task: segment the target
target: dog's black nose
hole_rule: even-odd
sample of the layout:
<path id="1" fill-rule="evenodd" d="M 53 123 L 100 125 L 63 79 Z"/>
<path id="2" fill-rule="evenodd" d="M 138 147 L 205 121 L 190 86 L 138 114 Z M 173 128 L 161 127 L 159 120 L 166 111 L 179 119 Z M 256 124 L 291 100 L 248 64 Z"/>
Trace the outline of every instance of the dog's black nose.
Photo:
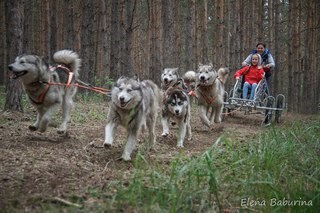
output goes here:
<path id="1" fill-rule="evenodd" d="M 166 78 L 164 78 L 164 81 L 167 82 L 169 80 Z"/>
<path id="2" fill-rule="evenodd" d="M 206 77 L 202 76 L 201 75 L 200 80 L 205 80 L 205 78 Z"/>
<path id="3" fill-rule="evenodd" d="M 179 110 L 175 110 L 175 113 L 178 114 L 179 114 Z"/>
<path id="4" fill-rule="evenodd" d="M 122 95 L 119 99 L 122 103 L 125 99 Z"/>
<path id="5" fill-rule="evenodd" d="M 11 64 L 9 66 L 8 64 L 8 68 L 11 72 L 13 68 L 13 66 Z"/>

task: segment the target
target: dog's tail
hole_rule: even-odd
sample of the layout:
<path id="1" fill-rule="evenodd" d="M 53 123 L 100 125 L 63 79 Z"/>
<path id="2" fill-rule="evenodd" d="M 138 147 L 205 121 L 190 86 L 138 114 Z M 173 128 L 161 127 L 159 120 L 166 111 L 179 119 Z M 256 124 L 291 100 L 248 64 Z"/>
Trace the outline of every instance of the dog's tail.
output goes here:
<path id="1" fill-rule="evenodd" d="M 61 51 L 57 51 L 53 56 L 53 58 L 56 63 L 60 63 L 64 64 L 69 67 L 74 74 L 76 78 L 79 76 L 79 72 L 81 65 L 81 60 L 78 55 L 78 54 L 73 51 L 69 50 L 59 50 Z"/>
<path id="2" fill-rule="evenodd" d="M 219 68 L 218 70 L 218 74 L 219 78 L 223 84 L 225 84 L 229 75 L 230 71 L 229 72 L 229 68 L 225 67 L 223 68 Z"/>

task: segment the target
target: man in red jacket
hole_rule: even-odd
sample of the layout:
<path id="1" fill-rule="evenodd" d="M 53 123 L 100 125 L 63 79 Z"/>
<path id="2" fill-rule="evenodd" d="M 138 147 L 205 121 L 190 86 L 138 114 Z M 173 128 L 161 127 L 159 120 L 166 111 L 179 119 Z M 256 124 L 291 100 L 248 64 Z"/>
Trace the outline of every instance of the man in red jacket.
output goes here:
<path id="1" fill-rule="evenodd" d="M 255 90 L 258 84 L 262 79 L 264 75 L 264 70 L 262 66 L 261 65 L 261 58 L 260 54 L 253 54 L 251 60 L 251 65 L 243 67 L 237 71 L 234 75 L 234 78 L 238 80 L 240 76 L 244 75 L 244 82 L 242 98 L 247 99 L 248 91 L 250 89 L 251 89 L 250 100 L 254 99 Z"/>

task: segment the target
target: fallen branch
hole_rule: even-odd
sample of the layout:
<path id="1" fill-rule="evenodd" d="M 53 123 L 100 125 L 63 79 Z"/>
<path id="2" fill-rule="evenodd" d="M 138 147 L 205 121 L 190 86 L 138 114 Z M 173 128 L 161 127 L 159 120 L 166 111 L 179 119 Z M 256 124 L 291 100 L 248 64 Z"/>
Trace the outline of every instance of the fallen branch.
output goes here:
<path id="1" fill-rule="evenodd" d="M 83 207 L 81 205 L 74 203 L 71 202 L 58 197 L 54 197 L 53 200 L 56 201 L 57 201 L 63 204 L 70 206 L 72 206 L 80 208 Z"/>

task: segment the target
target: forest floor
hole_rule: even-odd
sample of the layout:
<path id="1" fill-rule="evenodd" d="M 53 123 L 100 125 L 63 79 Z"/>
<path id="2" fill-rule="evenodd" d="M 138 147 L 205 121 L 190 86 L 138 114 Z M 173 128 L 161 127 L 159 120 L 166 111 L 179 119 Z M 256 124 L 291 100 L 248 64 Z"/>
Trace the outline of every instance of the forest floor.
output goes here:
<path id="1" fill-rule="evenodd" d="M 117 133 L 115 144 L 107 149 L 103 148 L 105 120 L 108 106 L 103 104 L 91 104 L 77 103 L 75 116 L 83 116 L 82 119 L 77 118 L 77 122 L 72 121 L 69 126 L 68 134 L 64 136 L 57 135 L 55 127 L 50 127 L 46 133 L 30 132 L 28 128 L 35 118 L 35 111 L 31 109 L 27 112 L 23 113 L 5 111 L 0 113 L 0 209 L 4 206 L 15 206 L 26 211 L 31 209 L 43 202 L 53 202 L 57 199 L 75 195 L 82 197 L 86 196 L 86 191 L 90 188 L 102 188 L 110 181 L 120 178 L 133 169 L 133 163 L 118 160 L 124 148 L 125 138 L 125 129 L 119 128 Z M 217 124 L 211 131 L 203 125 L 197 115 L 197 107 L 192 108 L 192 127 L 193 137 L 191 141 L 186 141 L 183 149 L 176 148 L 176 139 L 177 127 L 171 127 L 171 134 L 166 138 L 161 137 L 162 129 L 159 118 L 156 129 L 157 139 L 156 150 L 144 153 L 150 161 L 161 159 L 163 165 L 167 164 L 181 152 L 187 156 L 198 155 L 210 147 L 222 134 L 235 139 L 241 143 L 245 143 L 246 139 L 253 137 L 267 128 L 260 125 L 263 118 L 261 113 L 245 115 L 243 111 L 226 116 L 221 124 Z M 144 145 L 140 142 L 132 155 L 133 159 L 138 151 L 144 152 Z M 293 116 L 283 113 L 284 119 L 288 121 L 293 120 Z M 99 113 L 95 115 L 92 110 Z M 141 134 L 140 139 L 145 135 Z"/>

